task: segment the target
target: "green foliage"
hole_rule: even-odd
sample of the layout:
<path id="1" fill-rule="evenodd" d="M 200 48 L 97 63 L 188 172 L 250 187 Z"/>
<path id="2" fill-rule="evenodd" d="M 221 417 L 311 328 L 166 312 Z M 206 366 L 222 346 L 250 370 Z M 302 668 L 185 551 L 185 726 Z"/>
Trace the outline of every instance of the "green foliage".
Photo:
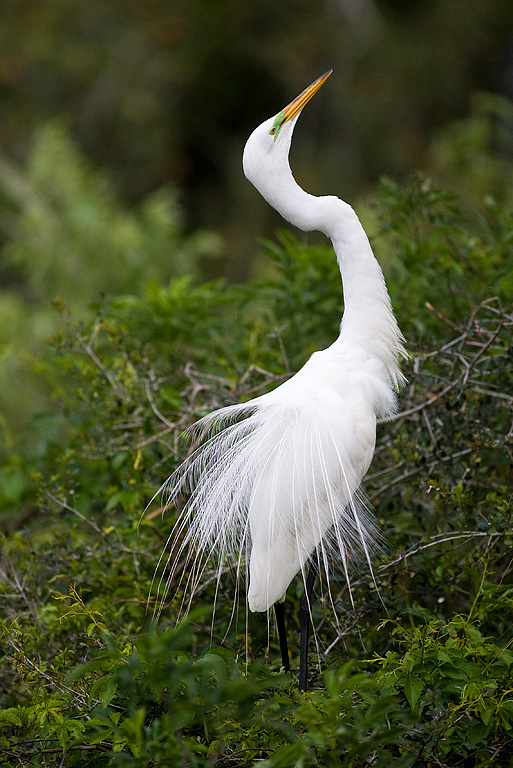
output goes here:
<path id="1" fill-rule="evenodd" d="M 342 310 L 340 273 L 331 246 L 308 246 L 299 242 L 289 231 L 281 230 L 276 243 L 264 241 L 265 255 L 275 271 L 260 288 L 260 295 L 266 314 L 263 320 L 279 340 L 285 364 L 296 371 L 312 352 L 329 344 L 337 333 Z"/>
<path id="2" fill-rule="evenodd" d="M 513 652 L 506 647 L 497 645 L 482 635 L 476 624 L 457 614 L 448 623 L 426 617 L 426 623 L 409 630 L 398 624 L 392 634 L 397 636 L 402 653 L 391 651 L 381 661 L 382 695 L 402 691 L 412 711 L 422 720 L 430 745 L 435 746 L 441 755 L 464 758 L 472 755 L 478 764 L 486 765 L 489 758 L 488 744 L 490 740 L 509 743 L 513 735 L 513 679 L 512 674 Z"/>
<path id="3" fill-rule="evenodd" d="M 3 267 L 21 273 L 24 291 L 31 302 L 63 296 L 77 308 L 96 300 L 100 293 L 137 292 L 151 280 L 161 280 L 172 275 L 194 274 L 199 257 L 215 254 L 220 244 L 215 235 L 199 231 L 187 239 L 182 237 L 180 215 L 175 193 L 170 188 L 163 188 L 148 196 L 137 209 L 131 210 L 117 199 L 106 176 L 88 165 L 71 142 L 61 123 L 49 123 L 39 130 L 24 173 L 12 167 L 3 169 L 0 182 L 11 208 L 9 239 L 2 249 Z"/>
<path id="4" fill-rule="evenodd" d="M 139 206 L 130 208 L 118 199 L 108 178 L 86 162 L 72 143 L 61 123 L 49 123 L 39 130 L 25 168 L 21 169 L 0 158 L 0 230 L 2 234 L 0 309 L 0 401 L 3 414 L 1 425 L 5 450 L 9 450 L 24 439 L 22 414 L 34 412 L 33 387 L 41 391 L 40 381 L 34 382 L 30 362 L 45 338 L 58 329 L 58 317 L 51 307 L 51 301 L 71 303 L 75 316 L 84 317 L 92 303 L 97 304 L 101 296 L 127 293 L 140 296 L 151 282 L 167 283 L 171 277 L 184 276 L 183 290 L 198 271 L 198 263 L 219 253 L 220 240 L 215 234 L 200 230 L 185 237 L 176 192 L 170 188 L 162 188 L 147 196 Z M 15 386 L 21 379 L 23 387 Z"/>
<path id="5" fill-rule="evenodd" d="M 341 309 L 340 278 L 330 248 L 306 246 L 286 231 L 265 246 L 269 276 L 242 286 L 197 282 L 185 276 L 148 284 L 139 292 L 112 296 L 78 318 L 60 301 L 54 302 L 62 326 L 32 369 L 49 402 L 33 420 L 30 451 L 18 445 L 1 466 L 0 506 L 5 524 L 0 565 L 0 761 L 10 766 L 206 766 L 344 766 L 351 768 L 406 766 L 481 768 L 509 766 L 513 739 L 513 602 L 511 469 L 513 462 L 511 419 L 513 320 L 509 311 L 507 261 L 511 253 L 509 214 L 494 203 L 485 219 L 472 219 L 460 203 L 418 176 L 405 191 L 386 180 L 373 203 L 382 224 L 375 242 L 386 268 L 388 285 L 409 340 L 408 379 L 396 423 L 381 425 L 377 449 L 366 487 L 388 541 L 389 553 L 375 564 L 373 580 L 363 569 L 353 573 L 353 608 L 341 573 L 333 572 L 331 601 L 321 590 L 313 610 L 316 635 L 308 694 L 299 694 L 294 676 L 282 673 L 273 629 L 260 615 L 245 616 L 244 599 L 234 596 L 234 574 L 225 573 L 218 589 L 209 571 L 188 621 L 176 625 L 181 598 L 172 583 L 165 604 L 157 565 L 174 521 L 174 510 L 161 510 L 159 497 L 145 507 L 189 448 L 180 435 L 195 419 L 217 406 L 252 397 L 285 379 L 313 350 L 329 344 L 337 334 Z M 293 666 L 297 664 L 298 608 L 303 586 L 299 580 L 290 587 L 287 604 Z"/>
<path id="6" fill-rule="evenodd" d="M 220 648 L 210 648 L 194 660 L 190 654 L 191 632 L 189 624 L 194 619 L 194 613 L 188 623 L 163 634 L 148 633 L 138 640 L 134 649 L 128 653 L 121 651 L 110 636 L 104 636 L 106 650 L 72 674 L 73 681 L 92 682 L 89 697 L 94 704 L 83 740 L 94 744 L 111 743 L 113 753 L 124 752 L 114 763 L 129 766 L 144 765 L 148 759 L 184 761 L 187 757 L 193 764 L 207 765 L 222 754 L 222 746 L 234 738 L 232 730 L 236 722 L 237 728 L 249 730 L 266 718 L 272 691 L 285 685 L 284 676 L 270 676 L 266 670 L 256 664 L 245 666 L 238 664 L 232 654 Z"/>
<path id="7" fill-rule="evenodd" d="M 435 139 L 431 150 L 438 178 L 442 178 L 454 188 L 458 189 L 460 195 L 469 200 L 476 206 L 481 206 L 483 200 L 489 200 L 491 189 L 495 198 L 507 209 L 511 209 L 512 191 L 510 181 L 513 166 L 512 162 L 513 136 L 510 128 L 513 118 L 513 103 L 498 94 L 479 91 L 473 94 L 470 102 L 471 110 L 469 115 L 462 119 L 453 122 L 440 131 Z"/>
<path id="8" fill-rule="evenodd" d="M 472 304 L 495 295 L 506 304 L 513 288 L 513 274 L 511 268 L 513 257 L 513 218 L 510 211 L 489 198 L 487 202 L 487 216 L 462 210 L 456 196 L 437 189 L 430 180 L 418 174 L 406 191 L 391 179 L 383 179 L 375 207 L 380 229 L 373 240 L 377 256 L 389 268 L 393 291 L 393 301 L 403 332 L 431 333 L 436 326 L 437 319 L 426 308 L 424 303 L 433 304 L 451 320 L 457 322 L 468 313 Z"/>

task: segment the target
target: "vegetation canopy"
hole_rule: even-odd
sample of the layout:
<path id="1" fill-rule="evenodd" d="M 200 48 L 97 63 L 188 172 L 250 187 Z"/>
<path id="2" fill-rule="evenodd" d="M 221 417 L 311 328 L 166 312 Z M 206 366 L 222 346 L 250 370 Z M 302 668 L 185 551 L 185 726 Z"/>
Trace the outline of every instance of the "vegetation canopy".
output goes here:
<path id="1" fill-rule="evenodd" d="M 228 568 L 219 587 L 207 571 L 187 621 L 176 624 L 182 596 L 173 582 L 164 596 L 155 570 L 177 512 L 148 502 L 191 447 L 180 436 L 193 421 L 215 408 L 267 391 L 299 368 L 310 353 L 334 340 L 341 312 L 339 276 L 331 248 L 304 243 L 286 230 L 262 245 L 263 275 L 242 286 L 201 282 L 183 273 L 184 254 L 198 255 L 214 241 L 184 236 L 167 198 L 126 222 L 112 197 L 102 197 L 109 225 L 100 231 L 104 252 L 118 253 L 135 243 L 142 249 L 152 228 L 172 229 L 179 270 L 166 281 L 157 276 L 139 295 L 126 288 L 79 312 L 56 300 L 60 326 L 42 354 L 27 355 L 17 372 L 40 393 L 25 434 L 15 441 L 5 421 L 0 496 L 3 527 L 1 573 L 0 764 L 7 766 L 219 766 L 445 766 L 510 766 L 513 743 L 513 648 L 512 512 L 513 422 L 512 214 L 492 199 L 479 217 L 419 174 L 403 189 L 388 178 L 360 208 L 410 347 L 398 420 L 383 426 L 365 488 L 382 526 L 387 549 L 374 566 L 374 576 L 354 561 L 352 608 L 342 573 L 332 573 L 333 606 L 320 599 L 313 608 L 317 643 L 308 694 L 299 694 L 294 677 L 281 672 L 272 621 L 247 613 Z M 84 202 L 83 185 L 77 182 L 65 201 L 69 216 L 61 220 L 79 247 L 82 237 L 74 215 Z M 26 259 L 21 245 L 11 253 L 32 275 L 34 292 L 47 280 L 36 259 Z M 289 622 L 297 629 L 301 579 L 288 588 Z M 128 246 L 122 235 L 127 225 L 132 233 Z"/>

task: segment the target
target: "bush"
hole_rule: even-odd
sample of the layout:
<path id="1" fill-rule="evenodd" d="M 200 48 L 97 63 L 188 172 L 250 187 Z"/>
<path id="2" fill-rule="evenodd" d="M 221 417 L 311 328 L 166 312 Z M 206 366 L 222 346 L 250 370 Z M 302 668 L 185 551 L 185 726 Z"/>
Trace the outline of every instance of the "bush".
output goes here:
<path id="1" fill-rule="evenodd" d="M 273 628 L 256 615 L 245 620 L 245 605 L 227 572 L 219 589 L 206 577 L 189 620 L 176 626 L 180 594 L 164 603 L 156 567 L 174 521 L 173 512 L 148 503 L 188 449 L 178 437 L 185 427 L 213 408 L 266 391 L 299 367 L 310 352 L 333 341 L 339 323 L 340 280 L 330 248 L 304 246 L 286 232 L 264 249 L 273 266 L 267 279 L 237 287 L 175 278 L 166 286 L 150 284 L 142 295 L 120 295 L 104 301 L 90 320 L 77 320 L 58 302 L 63 328 L 36 367 L 53 401 L 33 422 L 37 453 L 20 453 L 3 466 L 2 509 L 16 525 L 4 539 L 0 578 L 2 632 L 0 754 L 5 766 L 33 765 L 100 766 L 380 766 L 508 766 L 513 740 L 511 519 L 513 317 L 509 311 L 506 260 L 512 256 L 505 212 L 490 209 L 488 221 L 473 220 L 426 181 L 417 177 L 404 192 L 387 181 L 375 202 L 377 211 L 395 211 L 376 242 L 387 265 L 390 294 L 401 298 L 397 313 L 409 336 L 411 359 L 404 370 L 409 379 L 395 423 L 381 425 L 375 460 L 365 484 L 388 541 L 389 554 L 374 565 L 374 578 L 362 570 L 353 577 L 353 609 L 341 574 L 332 574 L 333 604 L 321 593 L 313 609 L 317 645 L 308 694 L 299 694 L 294 677 L 281 672 Z M 289 590 L 287 603 L 293 665 L 297 664 L 298 607 L 303 585 L 298 579 Z M 477 272 L 461 272 L 448 244 L 458 242 Z M 391 253 L 409 247 L 403 273 L 396 273 Z M 434 284 L 441 258 L 448 282 Z M 501 277 L 493 297 L 486 288 Z M 418 310 L 421 323 L 407 320 Z"/>
<path id="2" fill-rule="evenodd" d="M 44 125 L 37 134 L 26 167 L 22 169 L 1 160 L 0 165 L 0 234 L 2 241 L 0 274 L 2 285 L 0 293 L 0 402 L 5 419 L 2 424 L 6 452 L 25 441 L 30 445 L 32 434 L 25 436 L 23 414 L 35 412 L 34 390 L 43 403 L 47 390 L 30 373 L 30 361 L 43 344 L 43 340 L 59 328 L 58 318 L 51 308 L 51 301 L 62 296 L 72 305 L 76 318 L 90 317 L 90 305 L 98 302 L 100 295 L 111 296 L 127 292 L 139 296 L 151 281 L 167 282 L 171 277 L 198 274 L 200 260 L 216 257 L 220 247 L 219 239 L 214 233 L 199 231 L 186 236 L 176 190 L 167 187 L 154 191 L 138 207 L 129 208 L 120 202 L 109 178 L 86 163 L 72 143 L 62 125 L 56 122 Z"/>

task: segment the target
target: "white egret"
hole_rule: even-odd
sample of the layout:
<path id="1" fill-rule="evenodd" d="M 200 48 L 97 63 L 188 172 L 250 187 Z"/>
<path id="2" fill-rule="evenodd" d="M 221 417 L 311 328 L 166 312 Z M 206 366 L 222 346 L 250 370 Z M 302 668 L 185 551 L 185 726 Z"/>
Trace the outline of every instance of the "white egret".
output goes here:
<path id="1" fill-rule="evenodd" d="M 311 588 L 317 567 L 328 568 L 328 551 L 335 549 L 348 579 L 347 552 L 359 550 L 368 561 L 375 534 L 372 516 L 359 500 L 358 489 L 374 454 L 377 418 L 393 416 L 396 402 L 395 394 L 403 380 L 397 359 L 406 354 L 381 270 L 354 209 L 335 196 L 315 197 L 305 192 L 294 180 L 288 160 L 293 130 L 301 110 L 331 74 L 331 70 L 310 85 L 282 111 L 256 128 L 248 139 L 243 153 L 243 173 L 270 205 L 288 221 L 304 231 L 319 230 L 332 240 L 343 283 L 344 310 L 338 337 L 328 348 L 314 353 L 294 376 L 272 391 L 250 401 L 222 408 L 203 418 L 191 429 L 204 441 L 167 481 L 168 503 L 184 492 L 191 492 L 177 520 L 168 550 L 169 586 L 185 552 L 189 552 L 189 589 L 194 592 L 212 555 L 218 555 L 219 578 L 224 564 L 232 557 L 241 570 L 249 558 L 248 604 L 251 611 L 263 612 L 276 605 L 284 665 L 288 668 L 288 653 L 285 648 L 282 603 L 291 580 L 301 571 L 305 582 L 304 614 L 308 615 Z M 306 688 L 306 641 L 302 642 L 300 688 Z M 309 559 L 314 563 L 307 588 L 306 569 Z M 302 636 L 308 633 L 303 614 Z"/>

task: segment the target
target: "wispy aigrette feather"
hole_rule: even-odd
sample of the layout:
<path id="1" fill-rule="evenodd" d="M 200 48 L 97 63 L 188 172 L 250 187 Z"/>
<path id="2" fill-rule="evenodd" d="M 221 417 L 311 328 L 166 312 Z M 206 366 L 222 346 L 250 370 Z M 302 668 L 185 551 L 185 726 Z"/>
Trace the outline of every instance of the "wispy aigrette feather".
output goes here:
<path id="1" fill-rule="evenodd" d="M 370 361 L 361 370 L 338 376 L 337 386 L 331 386 L 334 346 L 315 354 L 295 376 L 273 391 L 247 403 L 230 406 L 209 414 L 190 429 L 191 437 L 201 443 L 168 480 L 163 491 L 166 507 L 182 496 L 186 500 L 169 543 L 167 573 L 169 581 L 175 577 L 178 564 L 189 558 L 194 564 L 193 572 L 189 572 L 189 598 L 200 582 L 206 563 L 217 562 L 219 576 L 223 563 L 242 567 L 251 552 L 249 603 L 250 610 L 264 611 L 284 596 L 287 586 L 317 547 L 324 567 L 334 554 L 348 576 L 347 553 L 368 560 L 378 538 L 373 518 L 358 492 L 360 481 L 371 459 L 374 443 L 364 439 L 352 443 L 351 456 L 347 451 L 347 434 L 357 437 L 368 420 L 367 431 L 372 435 L 375 429 L 375 415 L 390 415 L 395 405 L 393 393 L 374 372 Z M 302 385 L 304 381 L 315 383 L 314 394 Z M 339 354 L 344 356 L 343 344 L 338 340 Z"/>

